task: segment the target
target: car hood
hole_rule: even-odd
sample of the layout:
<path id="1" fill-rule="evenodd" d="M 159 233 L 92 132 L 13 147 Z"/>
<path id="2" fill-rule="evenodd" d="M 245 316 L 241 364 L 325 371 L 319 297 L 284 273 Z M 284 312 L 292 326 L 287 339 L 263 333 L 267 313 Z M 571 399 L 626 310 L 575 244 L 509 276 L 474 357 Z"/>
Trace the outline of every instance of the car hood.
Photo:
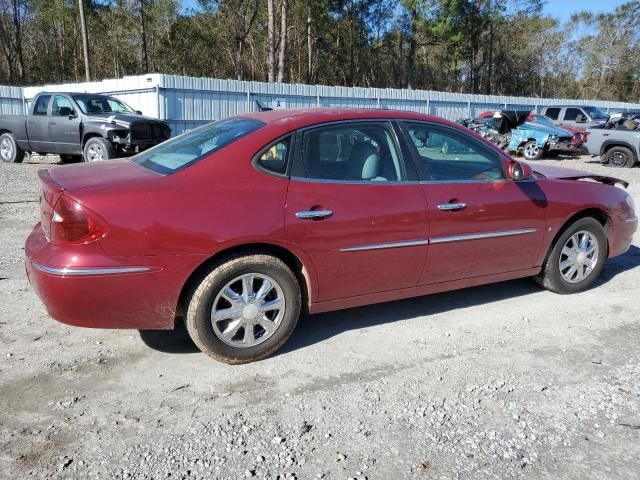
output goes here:
<path id="1" fill-rule="evenodd" d="M 573 133 L 569 131 L 556 127 L 537 122 L 528 121 L 524 123 L 518 128 L 524 129 L 533 130 L 545 133 L 551 135 L 555 135 L 561 137 L 567 137 L 565 136 L 573 137 Z"/>
<path id="2" fill-rule="evenodd" d="M 629 183 L 623 180 L 617 178 L 578 170 L 552 166 L 547 166 L 533 165 L 529 164 L 537 174 L 541 174 L 545 177 L 553 179 L 572 180 L 581 180 L 583 179 L 592 180 L 609 185 L 619 184 L 628 189 Z"/>
<path id="3" fill-rule="evenodd" d="M 98 113 L 94 114 L 88 114 L 85 121 L 94 122 L 101 122 L 112 123 L 124 127 L 128 127 L 134 124 L 142 123 L 143 124 L 160 124 L 165 125 L 165 123 L 157 119 L 150 117 L 134 114 L 112 113 Z"/>

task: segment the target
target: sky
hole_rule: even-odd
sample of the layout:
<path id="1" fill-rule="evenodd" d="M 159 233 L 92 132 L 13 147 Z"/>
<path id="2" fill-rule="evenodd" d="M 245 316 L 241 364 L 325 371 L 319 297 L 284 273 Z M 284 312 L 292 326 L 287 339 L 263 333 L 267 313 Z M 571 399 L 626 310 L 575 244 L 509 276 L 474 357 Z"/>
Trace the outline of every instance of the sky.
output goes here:
<path id="1" fill-rule="evenodd" d="M 544 8 L 544 14 L 559 18 L 563 21 L 568 20 L 572 14 L 582 11 L 590 11 L 593 13 L 600 13 L 611 12 L 628 0 L 548 0 Z"/>
<path id="2" fill-rule="evenodd" d="M 550 16 L 556 17 L 564 21 L 568 20 L 572 14 L 581 11 L 589 11 L 596 13 L 611 12 L 618 6 L 629 0 L 547 0 L 546 4 L 544 8 L 544 13 Z M 197 0 L 181 0 L 183 11 L 197 6 Z"/>

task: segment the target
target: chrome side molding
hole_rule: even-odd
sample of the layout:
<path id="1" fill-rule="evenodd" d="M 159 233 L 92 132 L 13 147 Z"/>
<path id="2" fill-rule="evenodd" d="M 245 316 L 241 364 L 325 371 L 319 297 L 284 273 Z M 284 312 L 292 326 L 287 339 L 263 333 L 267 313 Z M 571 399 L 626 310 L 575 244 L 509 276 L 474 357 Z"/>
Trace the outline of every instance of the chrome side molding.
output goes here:
<path id="1" fill-rule="evenodd" d="M 429 239 L 423 239 L 419 240 L 403 241 L 396 242 L 392 242 L 373 244 L 362 245 L 344 248 L 343 248 L 338 251 L 342 252 L 348 252 L 363 251 L 396 248 L 408 247 L 426 245 L 429 243 Z"/>
<path id="2" fill-rule="evenodd" d="M 537 228 L 526 228 L 522 229 L 517 229 L 489 232 L 459 235 L 450 236 L 434 237 L 430 238 L 430 243 L 435 244 L 464 241 L 495 238 L 528 234 L 536 232 Z"/>
<path id="3" fill-rule="evenodd" d="M 97 267 L 93 268 L 79 267 L 51 267 L 38 263 L 34 262 L 33 265 L 36 269 L 48 274 L 58 276 L 94 276 L 107 275 L 148 272 L 153 269 L 149 267 Z"/>

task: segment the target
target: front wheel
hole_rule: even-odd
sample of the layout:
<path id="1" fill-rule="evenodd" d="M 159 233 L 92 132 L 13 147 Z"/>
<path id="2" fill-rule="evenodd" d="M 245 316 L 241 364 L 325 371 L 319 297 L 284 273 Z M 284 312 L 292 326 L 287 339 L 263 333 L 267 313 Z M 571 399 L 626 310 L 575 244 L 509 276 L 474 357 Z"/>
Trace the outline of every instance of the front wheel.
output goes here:
<path id="1" fill-rule="evenodd" d="M 11 133 L 5 133 L 0 136 L 0 160 L 5 163 L 20 163 L 24 160 L 25 152 L 19 148 L 15 140 L 15 139 Z"/>
<path id="2" fill-rule="evenodd" d="M 607 239 L 603 226 L 593 218 L 589 217 L 578 220 L 566 229 L 551 249 L 546 259 L 540 274 L 534 278 L 541 286 L 556 293 L 565 294 L 576 293 L 587 289 L 602 271 L 607 255 Z"/>
<path id="3" fill-rule="evenodd" d="M 101 137 L 91 137 L 85 144 L 83 152 L 83 160 L 86 162 L 90 162 L 108 160 L 116 157 L 115 150 L 111 142 Z"/>
<path id="4" fill-rule="evenodd" d="M 293 332 L 301 312 L 301 290 L 295 275 L 282 261 L 272 256 L 256 254 L 236 257 L 229 260 L 213 269 L 197 286 L 188 305 L 186 323 L 188 332 L 199 349 L 216 360 L 230 364 L 248 363 L 268 357 L 283 345 Z"/>
<path id="5" fill-rule="evenodd" d="M 542 157 L 544 153 L 543 149 L 539 147 L 535 141 L 529 141 L 524 144 L 522 150 L 523 156 L 528 160 L 538 160 Z"/>

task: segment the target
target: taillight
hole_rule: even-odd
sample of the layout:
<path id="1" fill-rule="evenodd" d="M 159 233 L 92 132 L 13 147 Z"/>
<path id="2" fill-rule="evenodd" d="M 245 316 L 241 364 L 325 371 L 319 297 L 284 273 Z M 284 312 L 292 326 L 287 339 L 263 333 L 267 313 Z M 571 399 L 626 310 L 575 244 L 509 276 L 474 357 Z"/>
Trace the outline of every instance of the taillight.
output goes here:
<path id="1" fill-rule="evenodd" d="M 106 234 L 108 227 L 104 219 L 94 212 L 77 201 L 63 193 L 55 205 L 50 222 L 49 235 L 50 241 L 58 243 L 87 243 L 98 239 Z"/>

